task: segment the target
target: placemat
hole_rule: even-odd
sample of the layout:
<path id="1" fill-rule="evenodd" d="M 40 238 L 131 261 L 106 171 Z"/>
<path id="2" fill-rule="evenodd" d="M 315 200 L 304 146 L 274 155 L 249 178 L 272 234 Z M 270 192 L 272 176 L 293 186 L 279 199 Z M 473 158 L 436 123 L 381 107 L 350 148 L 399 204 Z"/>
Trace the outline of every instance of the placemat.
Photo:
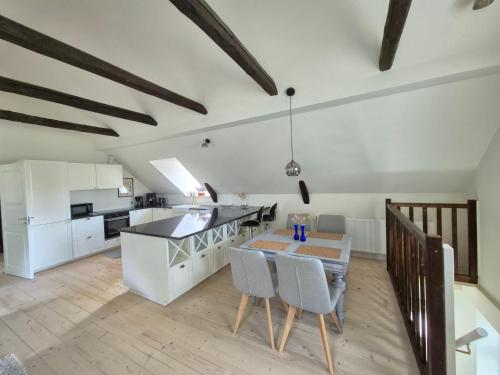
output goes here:
<path id="1" fill-rule="evenodd" d="M 285 236 L 292 236 L 294 234 L 294 230 L 285 229 L 281 228 L 283 229 L 278 229 L 273 232 L 273 234 Z"/>
<path id="2" fill-rule="evenodd" d="M 287 249 L 290 244 L 291 243 L 273 241 L 263 240 L 257 240 L 249 245 L 250 248 L 269 250 L 278 251 L 282 251 L 286 249 Z"/>
<path id="3" fill-rule="evenodd" d="M 303 255 L 309 255 L 324 258 L 339 259 L 341 253 L 341 249 L 337 248 L 333 248 L 318 246 L 301 245 L 295 253 Z"/>
<path id="4" fill-rule="evenodd" d="M 336 233 L 322 232 L 309 232 L 308 235 L 308 237 L 313 238 L 323 239 L 336 240 L 342 240 L 343 236 L 343 234 Z"/>

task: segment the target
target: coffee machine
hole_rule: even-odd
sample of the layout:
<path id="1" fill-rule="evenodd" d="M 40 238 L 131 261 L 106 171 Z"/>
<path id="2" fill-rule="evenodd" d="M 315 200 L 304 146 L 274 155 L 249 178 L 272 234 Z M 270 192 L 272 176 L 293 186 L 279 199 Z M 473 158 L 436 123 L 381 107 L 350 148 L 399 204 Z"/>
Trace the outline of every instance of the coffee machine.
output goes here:
<path id="1" fill-rule="evenodd" d="M 144 206 L 144 197 L 142 196 L 136 196 L 135 199 L 135 208 L 143 208 Z"/>
<path id="2" fill-rule="evenodd" d="M 157 200 L 156 193 L 147 193 L 146 196 L 146 203 L 147 207 L 153 207 L 157 205 Z"/>

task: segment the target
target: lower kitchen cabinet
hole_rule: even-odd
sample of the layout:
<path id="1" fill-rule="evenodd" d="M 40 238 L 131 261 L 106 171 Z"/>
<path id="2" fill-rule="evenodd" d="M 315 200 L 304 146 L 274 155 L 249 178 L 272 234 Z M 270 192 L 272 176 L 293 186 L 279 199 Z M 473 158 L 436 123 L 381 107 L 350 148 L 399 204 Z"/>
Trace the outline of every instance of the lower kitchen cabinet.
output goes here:
<path id="1" fill-rule="evenodd" d="M 34 272 L 36 272 L 68 261 L 72 259 L 71 242 L 71 226 L 69 222 L 59 222 L 50 224 L 29 226 L 29 239 L 31 251 L 31 265 Z"/>
<path id="2" fill-rule="evenodd" d="M 129 212 L 130 222 L 130 226 L 133 226 L 152 222 L 153 220 L 153 209 L 151 208 L 147 208 L 143 209 L 133 210 Z"/>
<path id="3" fill-rule="evenodd" d="M 198 283 L 202 281 L 206 278 L 210 276 L 212 272 L 212 248 L 209 248 L 193 256 L 193 265 L 194 283 Z"/>
<path id="4" fill-rule="evenodd" d="M 170 274 L 169 278 L 170 282 L 170 291 L 171 299 L 175 299 L 192 288 L 194 284 L 193 273 L 193 265 L 191 259 L 188 259 L 171 267 L 170 268 Z"/>
<path id="5" fill-rule="evenodd" d="M 96 253 L 105 249 L 105 244 L 104 229 L 103 216 L 94 216 L 96 217 L 91 217 L 73 220 L 71 224 L 73 237 L 73 257 L 78 258 Z"/>

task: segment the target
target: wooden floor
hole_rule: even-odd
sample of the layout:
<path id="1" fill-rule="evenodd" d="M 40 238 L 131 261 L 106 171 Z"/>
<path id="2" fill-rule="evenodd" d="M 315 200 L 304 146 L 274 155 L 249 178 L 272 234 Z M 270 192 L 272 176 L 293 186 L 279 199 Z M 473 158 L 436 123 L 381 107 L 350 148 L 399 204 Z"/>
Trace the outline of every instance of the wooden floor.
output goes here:
<path id="1" fill-rule="evenodd" d="M 252 306 L 247 312 L 237 336 L 232 336 L 230 329 L 234 321 L 240 296 L 232 285 L 229 266 L 223 269 L 167 307 L 160 306 L 127 292 L 121 280 L 121 260 L 99 255 L 38 274 L 33 282 L 0 273 L 0 356 L 14 351 L 27 365 L 29 374 L 53 374 L 66 375 L 107 374 L 111 375 L 144 374 L 327 374 L 324 355 L 316 317 L 307 313 L 295 323 L 284 353 L 280 354 L 269 348 L 264 308 Z M 352 259 L 346 301 L 346 325 L 343 335 L 335 333 L 331 320 L 327 320 L 328 333 L 335 367 L 337 374 L 373 374 L 388 375 L 419 374 L 383 262 L 356 258 Z M 272 302 L 272 311 L 275 334 L 279 340 L 285 316 L 278 303 Z"/>

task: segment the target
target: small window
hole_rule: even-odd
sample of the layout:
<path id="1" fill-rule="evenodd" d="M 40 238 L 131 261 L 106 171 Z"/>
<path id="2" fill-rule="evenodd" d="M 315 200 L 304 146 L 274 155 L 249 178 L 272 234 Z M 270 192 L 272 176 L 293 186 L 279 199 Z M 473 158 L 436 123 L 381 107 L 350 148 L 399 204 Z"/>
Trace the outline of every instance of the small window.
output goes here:
<path id="1" fill-rule="evenodd" d="M 150 162 L 159 172 L 167 178 L 186 196 L 202 196 L 207 194 L 206 190 L 193 176 L 176 158 L 169 158 L 167 159 L 155 160 Z"/>

